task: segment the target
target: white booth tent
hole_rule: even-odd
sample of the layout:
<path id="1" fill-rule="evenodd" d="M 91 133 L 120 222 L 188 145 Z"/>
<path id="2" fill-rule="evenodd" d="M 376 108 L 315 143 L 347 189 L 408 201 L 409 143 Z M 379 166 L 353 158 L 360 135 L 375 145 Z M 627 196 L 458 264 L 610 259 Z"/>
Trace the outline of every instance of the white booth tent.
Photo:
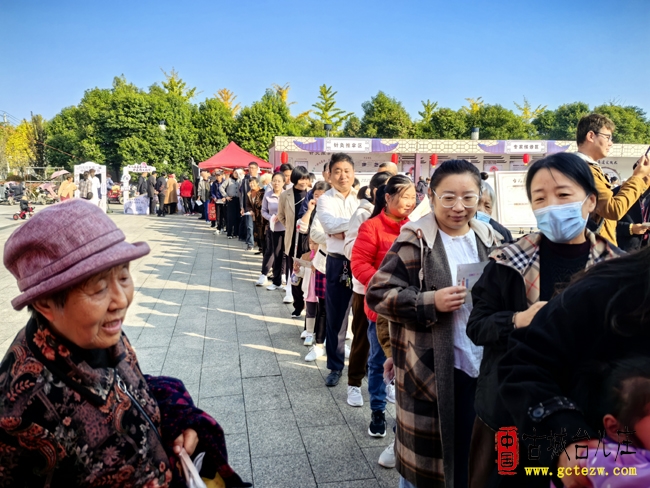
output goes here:
<path id="1" fill-rule="evenodd" d="M 80 175 L 87 171 L 94 169 L 95 171 L 95 175 L 100 179 L 100 195 L 101 197 L 98 202 L 98 205 L 105 213 L 107 209 L 106 188 L 106 166 L 89 161 L 79 165 L 75 165 L 73 170 L 75 184 L 79 187 Z M 79 190 L 75 190 L 75 197 L 79 198 Z"/>
<path id="2" fill-rule="evenodd" d="M 133 165 L 129 165 L 123 168 L 121 181 L 124 198 L 124 214 L 141 215 L 149 215 L 149 205 L 150 201 L 147 194 L 135 196 L 134 198 L 129 198 L 130 194 L 130 182 L 131 178 L 130 173 L 151 173 L 157 169 L 152 166 L 150 166 L 145 162 Z"/>

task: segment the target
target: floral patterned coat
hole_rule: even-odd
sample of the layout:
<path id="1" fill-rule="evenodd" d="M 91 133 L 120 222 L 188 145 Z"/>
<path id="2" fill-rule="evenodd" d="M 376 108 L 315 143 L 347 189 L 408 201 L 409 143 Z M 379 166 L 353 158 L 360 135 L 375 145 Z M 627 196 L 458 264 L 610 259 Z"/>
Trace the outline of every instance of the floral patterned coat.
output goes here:
<path id="1" fill-rule="evenodd" d="M 111 367 L 95 368 L 82 359 L 83 350 L 56 336 L 34 318 L 18 334 L 0 366 L 0 487 L 35 486 L 169 487 L 173 477 L 169 458 L 161 442 L 159 429 L 161 414 L 156 401 L 149 393 L 146 381 L 139 369 L 135 354 L 125 337 L 115 346 L 107 350 L 105 359 Z"/>

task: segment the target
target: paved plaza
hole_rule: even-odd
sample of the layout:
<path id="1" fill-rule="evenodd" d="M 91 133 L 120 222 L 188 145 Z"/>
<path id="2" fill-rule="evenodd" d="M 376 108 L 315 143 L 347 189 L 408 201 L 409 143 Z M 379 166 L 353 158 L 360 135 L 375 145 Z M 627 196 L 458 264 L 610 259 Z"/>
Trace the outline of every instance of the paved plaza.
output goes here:
<path id="1" fill-rule="evenodd" d="M 370 418 L 366 381 L 362 388 L 365 405 L 358 409 L 346 404 L 347 369 L 337 387 L 328 389 L 323 383 L 328 372 L 325 357 L 311 364 L 304 361 L 307 349 L 299 338 L 304 320 L 291 319 L 292 304 L 282 304 L 282 293 L 254 286 L 261 268 L 261 257 L 245 251 L 241 242 L 214 235 L 206 223 L 191 217 L 176 215 L 161 218 L 111 213 L 111 217 L 126 235 L 128 241 L 147 241 L 151 248 L 149 255 L 131 264 L 136 288 L 134 300 L 128 312 L 125 332 L 136 349 L 144 373 L 177 377 L 183 380 L 198 406 L 216 418 L 225 430 L 230 463 L 243 478 L 252 482 L 256 488 L 322 487 L 341 488 L 395 488 L 399 482 L 397 472 L 383 468 L 376 463 L 380 453 L 393 440 L 394 406 L 387 404 L 388 433 L 384 439 L 370 437 L 367 432 Z M 27 322 L 27 311 L 15 312 L 9 302 L 18 292 L 14 277 L 3 267 L 0 271 L 0 311 L 4 319 L 0 332 L 0 354 L 4 354 L 16 333 Z M 0 242 L 4 243 L 17 225 L 10 221 L 9 206 L 0 206 Z"/>

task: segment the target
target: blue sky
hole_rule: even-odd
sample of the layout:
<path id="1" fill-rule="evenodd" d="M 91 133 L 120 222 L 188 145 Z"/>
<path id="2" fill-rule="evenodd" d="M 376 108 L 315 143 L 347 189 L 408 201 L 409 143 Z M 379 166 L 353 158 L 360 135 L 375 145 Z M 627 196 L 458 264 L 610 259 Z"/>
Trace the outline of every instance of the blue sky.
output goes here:
<path id="1" fill-rule="evenodd" d="M 526 96 L 533 105 L 543 104 L 553 108 L 565 102 L 584 101 L 592 107 L 610 100 L 640 107 L 650 113 L 650 0 L 590 1 L 492 1 L 474 0 L 452 1 L 239 1 L 87 1 L 0 0 L 0 18 L 3 34 L 0 61 L 0 110 L 19 118 L 28 117 L 31 111 L 49 119 L 64 107 L 77 104 L 87 88 L 110 87 L 114 76 L 124 74 L 128 81 L 144 88 L 165 78 L 160 70 L 175 68 L 186 82 L 200 91 L 197 102 L 226 87 L 234 91 L 243 106 L 255 101 L 274 83 L 291 85 L 292 112 L 299 113 L 312 107 L 322 83 L 334 86 L 340 108 L 362 114 L 361 104 L 381 90 L 401 101 L 414 117 L 425 99 L 456 109 L 465 104 L 465 98 L 482 96 L 486 103 L 499 103 L 511 109 Z"/>

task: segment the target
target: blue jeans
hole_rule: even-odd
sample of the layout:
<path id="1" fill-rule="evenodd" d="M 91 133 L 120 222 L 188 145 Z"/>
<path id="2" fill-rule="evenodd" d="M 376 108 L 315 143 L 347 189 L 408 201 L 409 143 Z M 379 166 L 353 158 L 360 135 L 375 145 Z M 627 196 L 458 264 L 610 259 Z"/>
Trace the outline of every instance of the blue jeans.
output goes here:
<path id="1" fill-rule="evenodd" d="M 252 248 L 254 245 L 254 236 L 253 217 L 250 215 L 245 215 L 242 217 L 244 221 L 243 224 L 246 230 L 245 239 L 247 246 Z"/>
<path id="2" fill-rule="evenodd" d="M 418 488 L 410 482 L 408 481 L 400 475 L 399 486 L 399 488 Z"/>
<path id="3" fill-rule="evenodd" d="M 370 405 L 372 411 L 384 411 L 386 406 L 386 386 L 383 379 L 384 370 L 383 366 L 386 359 L 385 355 L 378 341 L 376 330 L 376 322 L 370 321 L 367 332 L 368 339 L 370 346 L 368 360 L 368 389 L 370 397 Z"/>

